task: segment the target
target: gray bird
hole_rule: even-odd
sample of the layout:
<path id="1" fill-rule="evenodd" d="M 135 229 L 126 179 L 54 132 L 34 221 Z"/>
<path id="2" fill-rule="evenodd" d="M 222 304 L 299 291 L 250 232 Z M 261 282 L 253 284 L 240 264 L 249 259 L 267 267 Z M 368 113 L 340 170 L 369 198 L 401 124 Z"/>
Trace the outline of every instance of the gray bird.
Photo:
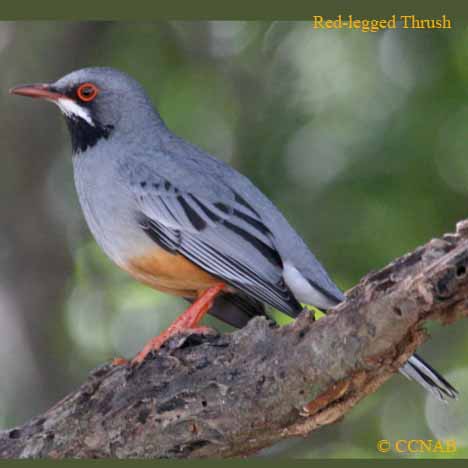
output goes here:
<path id="1" fill-rule="evenodd" d="M 166 332 L 151 341 L 134 359 L 134 363 L 140 363 L 150 351 L 159 347 L 167 337 L 184 328 L 194 328 L 207 311 L 235 327 L 243 327 L 252 317 L 265 314 L 265 303 L 295 318 L 301 310 L 301 302 L 326 310 L 343 301 L 345 297 L 300 237 L 270 200 L 247 178 L 226 164 L 173 134 L 166 126 L 140 85 L 126 74 L 110 68 L 88 68 L 72 72 L 54 83 L 19 86 L 10 91 L 15 94 L 45 99 L 58 105 L 64 116 L 71 136 L 75 183 L 85 218 L 98 244 L 116 264 L 142 282 L 156 289 L 186 298 L 194 303 Z M 439 399 L 456 398 L 457 392 L 442 376 L 414 354 L 399 371 L 407 377 L 414 379 Z"/>

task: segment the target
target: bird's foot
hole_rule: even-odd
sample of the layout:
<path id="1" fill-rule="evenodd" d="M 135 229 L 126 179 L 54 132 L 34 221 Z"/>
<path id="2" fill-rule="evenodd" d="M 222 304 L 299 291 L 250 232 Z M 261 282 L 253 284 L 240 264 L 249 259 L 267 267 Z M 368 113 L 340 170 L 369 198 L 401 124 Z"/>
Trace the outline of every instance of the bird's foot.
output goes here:
<path id="1" fill-rule="evenodd" d="M 144 349 L 138 353 L 132 361 L 130 361 L 122 357 L 117 357 L 112 360 L 111 363 L 112 366 L 125 366 L 131 364 L 133 365 L 138 364 L 143 361 L 148 353 L 152 351 L 158 350 L 172 335 L 165 337 L 161 335 L 154 338 L 148 342 Z M 200 327 L 189 328 L 184 330 L 182 329 L 178 331 L 180 332 L 186 331 L 188 335 L 196 334 L 203 335 L 211 335 L 216 334 L 215 330 L 209 327 L 205 326 L 198 326 Z M 145 353 L 147 347 L 151 348 Z"/>
<path id="2" fill-rule="evenodd" d="M 171 330 L 171 333 L 166 333 L 170 330 L 167 330 L 160 335 L 152 338 L 138 354 L 131 360 L 131 364 L 135 366 L 141 364 L 151 352 L 159 350 L 170 338 L 179 333 L 186 333 L 187 336 L 192 334 L 207 335 L 212 335 L 217 332 L 211 328 L 204 326 L 198 326 L 200 327 L 186 328 L 180 328 L 176 330 Z M 112 363 L 121 364 L 126 364 L 129 362 L 122 358 L 116 358 Z"/>
<path id="3" fill-rule="evenodd" d="M 198 323 L 211 307 L 216 296 L 224 289 L 225 285 L 220 283 L 204 291 L 195 302 L 160 335 L 151 339 L 139 353 L 132 359 L 131 364 L 136 365 L 141 364 L 150 352 L 160 349 L 163 344 L 172 336 L 182 331 L 187 331 L 204 334 L 211 330 L 207 327 L 198 327 Z"/>

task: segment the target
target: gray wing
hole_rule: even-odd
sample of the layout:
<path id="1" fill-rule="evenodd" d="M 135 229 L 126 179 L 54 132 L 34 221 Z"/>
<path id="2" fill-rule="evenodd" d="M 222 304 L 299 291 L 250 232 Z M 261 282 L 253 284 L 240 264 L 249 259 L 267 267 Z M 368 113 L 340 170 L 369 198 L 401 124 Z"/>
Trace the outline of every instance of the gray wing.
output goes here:
<path id="1" fill-rule="evenodd" d="M 283 280 L 283 266 L 282 261 L 275 247 L 272 234 L 259 215 L 242 197 L 224 184 L 206 174 L 198 180 L 204 181 L 205 185 L 192 191 L 182 190 L 176 186 L 167 178 L 155 173 L 147 165 L 144 170 L 134 171 L 131 177 L 131 184 L 138 206 L 138 221 L 141 227 L 154 241 L 167 250 L 181 254 L 205 270 L 255 299 L 265 302 L 282 311 L 295 316 L 302 308 Z"/>

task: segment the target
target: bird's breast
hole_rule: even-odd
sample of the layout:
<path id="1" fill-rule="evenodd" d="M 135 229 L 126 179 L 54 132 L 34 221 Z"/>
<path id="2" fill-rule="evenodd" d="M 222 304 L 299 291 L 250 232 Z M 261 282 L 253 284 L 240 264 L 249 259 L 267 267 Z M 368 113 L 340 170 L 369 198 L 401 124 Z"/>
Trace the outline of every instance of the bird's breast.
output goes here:
<path id="1" fill-rule="evenodd" d="M 79 200 L 87 223 L 97 243 L 116 264 L 129 273 L 139 281 L 159 290 L 184 297 L 196 297 L 197 293 L 220 281 L 182 256 L 165 250 L 148 237 L 138 223 L 136 214 L 138 209 L 135 199 L 129 188 L 120 178 L 118 171 L 105 160 L 99 164 L 96 157 L 94 160 L 83 160 L 75 163 L 74 174 Z"/>
<path id="2" fill-rule="evenodd" d="M 114 262 L 121 266 L 130 258 L 136 257 L 142 254 L 155 244 L 146 236 L 139 226 L 135 214 L 137 209 L 135 200 L 129 190 L 121 180 L 115 167 L 110 161 L 101 161 L 98 155 L 94 158 L 80 156 L 79 160 L 74 161 L 74 177 L 79 200 L 87 223 L 97 243 Z"/>

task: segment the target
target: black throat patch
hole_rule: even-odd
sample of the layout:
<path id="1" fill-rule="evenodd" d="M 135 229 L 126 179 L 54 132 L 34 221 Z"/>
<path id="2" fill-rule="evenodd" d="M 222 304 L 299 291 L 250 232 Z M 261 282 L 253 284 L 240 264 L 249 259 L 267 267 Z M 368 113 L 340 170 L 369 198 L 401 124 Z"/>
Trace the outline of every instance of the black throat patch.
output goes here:
<path id="1" fill-rule="evenodd" d="M 103 139 L 108 139 L 114 128 L 113 125 L 103 125 L 96 121 L 93 121 L 95 125 L 91 125 L 82 118 L 74 116 L 64 116 L 70 133 L 72 146 L 72 150 L 74 154 L 85 151 L 90 148 L 96 145 L 99 140 Z"/>

